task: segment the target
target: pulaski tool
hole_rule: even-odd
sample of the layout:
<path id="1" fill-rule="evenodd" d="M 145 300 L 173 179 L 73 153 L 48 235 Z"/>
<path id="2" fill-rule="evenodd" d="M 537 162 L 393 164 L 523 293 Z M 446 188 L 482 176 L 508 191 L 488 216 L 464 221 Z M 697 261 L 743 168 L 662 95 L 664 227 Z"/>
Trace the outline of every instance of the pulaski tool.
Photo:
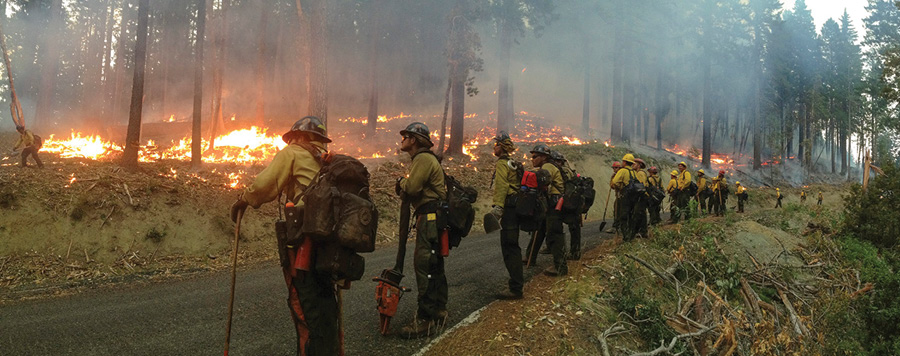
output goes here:
<path id="1" fill-rule="evenodd" d="M 409 236 L 410 228 L 411 211 L 410 202 L 406 195 L 402 193 L 401 198 L 401 205 L 399 229 L 399 241 L 396 261 L 393 269 L 384 269 L 379 277 L 374 277 L 373 281 L 377 282 L 375 294 L 375 298 L 380 318 L 379 328 L 382 335 L 388 334 L 390 320 L 396 313 L 400 299 L 404 293 L 411 290 L 399 284 L 404 276 L 402 272 L 405 258 L 407 240 Z"/>

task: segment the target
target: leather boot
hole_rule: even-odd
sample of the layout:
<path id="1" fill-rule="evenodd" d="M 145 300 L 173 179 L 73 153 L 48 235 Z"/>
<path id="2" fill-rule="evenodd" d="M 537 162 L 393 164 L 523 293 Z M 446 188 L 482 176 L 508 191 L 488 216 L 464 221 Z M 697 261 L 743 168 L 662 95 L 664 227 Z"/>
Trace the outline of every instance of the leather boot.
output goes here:
<path id="1" fill-rule="evenodd" d="M 414 318 L 411 323 L 405 326 L 400 329 L 400 336 L 406 338 L 416 338 L 428 336 L 433 334 L 436 330 L 434 321 Z"/>

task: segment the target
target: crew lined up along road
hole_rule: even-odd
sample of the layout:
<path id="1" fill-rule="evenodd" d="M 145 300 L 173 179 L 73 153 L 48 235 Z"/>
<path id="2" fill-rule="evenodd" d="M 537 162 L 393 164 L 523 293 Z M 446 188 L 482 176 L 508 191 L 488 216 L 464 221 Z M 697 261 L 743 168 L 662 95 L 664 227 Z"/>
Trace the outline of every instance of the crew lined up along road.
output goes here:
<path id="1" fill-rule="evenodd" d="M 288 144 L 258 176 L 231 207 L 231 219 L 238 222 L 248 206 L 258 207 L 277 198 L 284 215 L 275 225 L 283 273 L 288 290 L 288 303 L 297 334 L 297 355 L 343 354 L 343 335 L 341 327 L 341 290 L 362 277 L 363 259 L 358 253 L 373 251 L 377 212 L 368 195 L 368 173 L 364 165 L 352 157 L 330 154 L 324 145 L 330 141 L 324 123 L 311 115 L 298 121 L 282 138 Z M 531 168 L 512 158 L 518 148 L 506 132 L 500 131 L 493 140 L 493 153 L 497 158 L 491 186 L 491 210 L 485 217 L 485 231 L 500 230 L 500 252 L 509 277 L 505 290 L 497 295 L 498 299 L 521 299 L 524 295 L 524 270 L 533 266 L 545 241 L 554 262 L 543 274 L 562 277 L 568 274 L 568 262 L 582 257 L 581 232 L 585 215 L 593 204 L 596 193 L 593 178 L 581 176 L 563 154 L 540 142 L 531 149 Z M 432 152 L 431 132 L 424 123 L 414 122 L 401 131 L 401 149 L 412 157 L 408 175 L 397 179 L 394 190 L 401 198 L 400 246 L 396 266 L 383 272 L 376 293 L 383 335 L 390 334 L 389 322 L 405 289 L 401 287 L 405 241 L 411 228 L 410 213 L 416 233 L 413 262 L 418 306 L 413 319 L 396 333 L 409 339 L 434 335 L 444 328 L 449 314 L 447 308 L 449 283 L 443 269 L 450 251 L 470 229 L 476 192 L 442 171 L 440 157 Z M 700 212 L 723 214 L 729 190 L 723 169 L 710 183 L 701 169 L 694 183 L 684 161 L 677 165 L 664 192 L 660 169 L 629 153 L 613 164 L 614 173 L 608 184 L 615 194 L 612 232 L 622 235 L 623 241 L 649 237 L 648 225 L 660 224 L 663 201 L 669 195 L 672 224 L 691 217 L 691 198 Z M 737 182 L 738 212 L 743 212 L 748 190 Z M 524 230 L 529 238 L 524 253 L 519 240 Z M 567 245 L 564 224 L 568 226 L 569 237 Z M 343 192 L 351 181 L 354 188 Z"/>

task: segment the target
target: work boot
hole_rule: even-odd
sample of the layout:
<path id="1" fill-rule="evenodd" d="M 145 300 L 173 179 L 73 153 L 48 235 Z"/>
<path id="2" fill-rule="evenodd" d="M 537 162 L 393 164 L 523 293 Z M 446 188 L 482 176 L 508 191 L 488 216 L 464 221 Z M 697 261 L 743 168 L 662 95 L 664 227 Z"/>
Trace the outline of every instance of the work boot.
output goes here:
<path id="1" fill-rule="evenodd" d="M 441 328 L 446 324 L 449 314 L 450 313 L 446 310 L 442 310 L 438 312 L 437 311 L 437 316 L 435 322 L 435 324 L 437 328 Z"/>
<path id="2" fill-rule="evenodd" d="M 551 254 L 551 253 L 550 249 L 546 246 L 544 246 L 540 251 L 539 249 L 539 254 Z"/>
<path id="3" fill-rule="evenodd" d="M 609 228 L 605 231 L 607 234 L 611 234 L 615 233 L 615 229 L 613 228 Z"/>
<path id="4" fill-rule="evenodd" d="M 432 335 L 437 329 L 434 321 L 416 318 L 414 318 L 411 323 L 405 326 L 400 329 L 400 336 L 408 339 L 423 337 Z"/>
<path id="5" fill-rule="evenodd" d="M 523 298 L 523 293 L 521 292 L 517 293 L 512 291 L 507 290 L 496 295 L 497 299 L 504 300 L 518 300 Z"/>
<path id="6" fill-rule="evenodd" d="M 543 272 L 545 275 L 550 276 L 559 276 L 560 274 L 555 266 L 551 266 Z"/>
<path id="7" fill-rule="evenodd" d="M 580 260 L 581 256 L 581 252 L 576 250 L 574 250 L 570 252 L 567 257 L 568 260 Z"/>

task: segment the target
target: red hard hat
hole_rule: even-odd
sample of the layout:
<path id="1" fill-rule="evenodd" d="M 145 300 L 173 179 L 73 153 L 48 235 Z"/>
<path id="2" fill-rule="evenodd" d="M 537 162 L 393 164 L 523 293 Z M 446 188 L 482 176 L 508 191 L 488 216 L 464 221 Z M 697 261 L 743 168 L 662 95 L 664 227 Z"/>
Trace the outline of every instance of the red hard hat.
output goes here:
<path id="1" fill-rule="evenodd" d="M 618 161 L 614 161 L 612 164 L 612 168 L 621 168 L 621 163 Z"/>
<path id="2" fill-rule="evenodd" d="M 648 171 L 652 173 L 658 173 L 658 168 L 654 166 L 652 167 L 650 167 Z"/>
<path id="3" fill-rule="evenodd" d="M 646 167 L 646 163 L 641 159 L 640 158 L 636 158 L 635 161 L 635 163 L 639 163 L 641 166 L 642 167 Z"/>
<path id="4" fill-rule="evenodd" d="M 719 170 L 718 174 L 720 175 L 724 175 L 725 174 L 725 170 Z"/>

